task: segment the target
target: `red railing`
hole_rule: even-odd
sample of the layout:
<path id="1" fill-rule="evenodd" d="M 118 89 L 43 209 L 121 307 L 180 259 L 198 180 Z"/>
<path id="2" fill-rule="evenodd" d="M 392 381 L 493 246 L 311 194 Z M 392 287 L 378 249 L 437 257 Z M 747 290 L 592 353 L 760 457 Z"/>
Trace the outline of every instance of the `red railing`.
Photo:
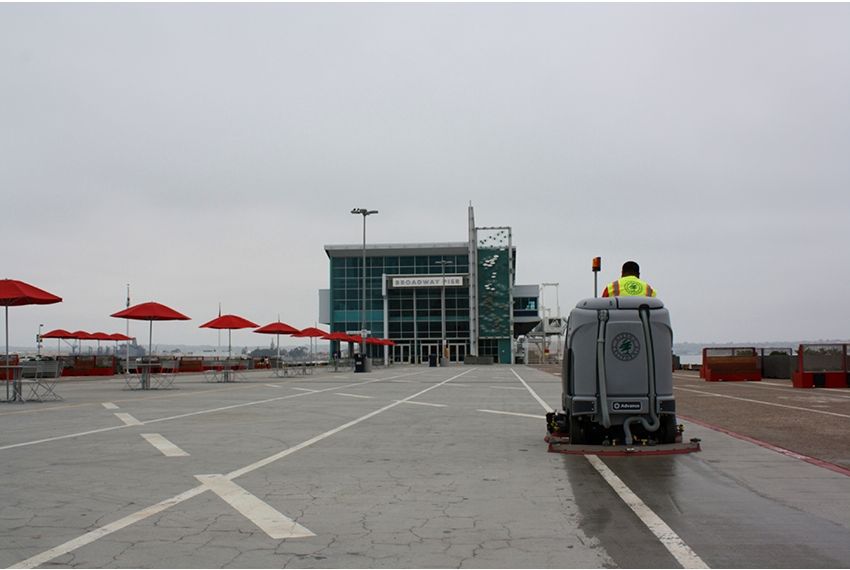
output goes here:
<path id="1" fill-rule="evenodd" d="M 704 348 L 702 355 L 702 365 L 700 369 L 700 377 L 708 381 L 760 381 L 762 377 L 759 355 L 754 347 L 725 347 L 723 348 Z"/>

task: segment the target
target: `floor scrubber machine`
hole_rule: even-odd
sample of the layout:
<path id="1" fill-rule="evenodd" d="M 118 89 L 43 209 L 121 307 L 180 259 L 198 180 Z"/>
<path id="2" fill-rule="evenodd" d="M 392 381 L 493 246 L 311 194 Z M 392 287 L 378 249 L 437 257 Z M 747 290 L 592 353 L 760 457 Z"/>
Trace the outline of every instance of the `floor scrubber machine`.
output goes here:
<path id="1" fill-rule="evenodd" d="M 547 439 L 551 451 L 567 453 L 589 453 L 614 455 L 639 453 L 654 454 L 691 452 L 699 449 L 699 440 L 682 443 L 682 426 L 677 424 L 672 372 L 672 330 L 668 311 L 661 300 L 649 297 L 620 296 L 584 299 L 570 313 L 567 327 L 565 352 L 562 367 L 562 412 L 547 413 Z"/>

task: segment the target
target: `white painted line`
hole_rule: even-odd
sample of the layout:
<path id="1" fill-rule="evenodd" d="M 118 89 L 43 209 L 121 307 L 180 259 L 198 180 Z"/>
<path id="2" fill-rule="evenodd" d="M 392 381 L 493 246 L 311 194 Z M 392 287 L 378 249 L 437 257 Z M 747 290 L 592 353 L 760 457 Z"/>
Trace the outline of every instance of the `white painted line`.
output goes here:
<path id="1" fill-rule="evenodd" d="M 750 387 L 765 390 L 775 390 L 795 393 L 802 397 L 809 396 L 818 396 L 821 391 L 837 392 L 834 397 L 842 399 L 850 399 L 850 394 L 847 389 L 841 388 L 795 388 L 787 382 L 764 380 L 759 381 L 735 381 L 715 382 L 715 384 L 721 384 L 725 386 L 733 386 L 741 388 L 745 388 Z M 699 385 L 706 385 L 705 381 L 700 378 L 692 376 L 673 373 L 674 378 L 686 380 L 693 380 Z"/>
<path id="2" fill-rule="evenodd" d="M 512 390 L 523 390 L 525 389 L 521 387 L 511 386 L 489 386 L 487 387 L 495 389 Z"/>
<path id="3" fill-rule="evenodd" d="M 370 396 L 347 393 L 334 393 L 334 395 L 341 396 L 351 397 L 356 398 L 371 399 L 374 397 Z"/>
<path id="4" fill-rule="evenodd" d="M 144 424 L 135 418 L 131 415 L 127 413 L 115 413 L 114 415 L 124 422 L 128 426 L 139 426 Z"/>
<path id="5" fill-rule="evenodd" d="M 777 383 L 762 380 L 758 382 L 724 382 L 724 385 L 743 387 L 754 387 L 758 386 L 758 389 L 767 390 L 782 391 L 788 393 L 793 393 L 801 397 L 812 396 L 816 398 L 823 397 L 829 397 L 833 398 L 837 401 L 850 399 L 847 389 L 825 388 L 795 388 L 787 384 Z M 823 391 L 836 392 L 839 394 L 823 394 Z"/>
<path id="6" fill-rule="evenodd" d="M 511 412 L 501 411 L 483 409 L 479 409 L 476 411 L 495 414 L 499 414 L 515 416 L 525 417 L 537 419 L 541 420 L 545 420 L 545 415 L 537 415 Z"/>
<path id="7" fill-rule="evenodd" d="M 301 391 L 305 392 L 314 393 L 319 392 L 319 390 L 310 389 L 306 388 L 296 387 L 292 387 L 292 389 Z"/>
<path id="8" fill-rule="evenodd" d="M 106 409 L 112 410 L 116 409 L 119 409 L 119 406 L 111 402 L 105 402 L 101 405 Z"/>
<path id="9" fill-rule="evenodd" d="M 99 528 L 11 566 L 10 568 L 34 568 L 129 526 L 201 494 L 210 488 L 203 484 Z M 403 402 L 416 398 L 431 390 L 442 386 L 456 378 L 477 369 L 472 368 L 464 372 L 418 392 L 409 397 L 381 408 L 266 458 L 228 474 L 224 477 L 231 480 L 254 471 L 336 434 L 386 411 Z M 389 380 L 380 378 L 373 381 Z M 361 385 L 368 382 L 360 382 L 356 385 Z M 278 400 L 285 398 L 274 398 Z"/>
<path id="10" fill-rule="evenodd" d="M 277 384 L 264 384 L 269 387 L 280 388 L 281 386 Z"/>
<path id="11" fill-rule="evenodd" d="M 704 561 L 696 555 L 692 549 L 657 515 L 642 502 L 602 461 L 599 457 L 588 454 L 587 459 L 605 479 L 620 497 L 635 513 L 640 519 L 684 568 L 708 568 Z M 554 411 L 528 385 L 512 368 L 511 370 L 547 412 Z"/>
<path id="12" fill-rule="evenodd" d="M 850 415 L 837 413 L 797 406 L 762 401 L 753 399 L 731 396 L 724 394 L 719 394 L 675 386 L 674 389 L 700 394 L 709 395 L 720 398 L 725 398 L 742 401 L 777 407 L 804 411 L 836 417 L 846 418 L 850 419 Z"/>
<path id="13" fill-rule="evenodd" d="M 432 403 L 413 401 L 402 401 L 401 403 L 418 405 L 436 407 L 447 407 L 447 405 L 443 404 Z"/>
<path id="14" fill-rule="evenodd" d="M 617 475 L 613 473 L 597 455 L 587 455 L 588 462 L 598 471 L 614 490 L 617 494 L 631 509 L 679 563 L 684 568 L 710 568 L 707 564 L 655 513 L 636 495 L 627 487 Z"/>
<path id="15" fill-rule="evenodd" d="M 415 399 L 424 394 L 432 390 L 446 385 L 453 380 L 475 370 L 475 367 L 464 372 L 451 377 L 448 379 L 428 387 L 406 398 L 389 404 L 370 413 L 360 417 L 294 446 L 238 470 L 236 470 L 227 475 L 228 478 L 232 479 L 253 471 L 267 465 L 275 462 L 289 455 L 334 435 L 348 428 L 363 422 L 388 410 L 393 408 L 402 403 Z"/>
<path id="16" fill-rule="evenodd" d="M 547 413 L 555 411 L 521 378 L 513 368 L 511 368 L 511 372 L 516 376 L 534 398 L 537 400 Z"/>
<path id="17" fill-rule="evenodd" d="M 197 479 L 205 486 L 210 489 L 273 539 L 300 538 L 313 537 L 314 533 L 284 515 L 254 495 L 222 475 L 196 475 Z"/>
<path id="18" fill-rule="evenodd" d="M 278 397 L 209 409 L 149 420 L 142 423 L 151 424 L 200 415 L 220 412 L 243 407 L 297 398 L 308 394 L 296 394 Z M 127 425 L 120 425 L 73 433 L 20 443 L 0 446 L 0 451 L 10 449 L 34 445 L 106 432 L 131 427 Z M 415 372 L 387 378 L 381 378 L 318 390 L 308 391 L 312 393 L 328 392 L 332 390 L 354 386 L 362 386 L 367 384 L 389 380 L 398 377 L 422 374 L 422 372 Z M 234 389 L 235 388 L 220 388 L 212 390 L 206 390 L 202 392 L 216 392 Z"/>
<path id="19" fill-rule="evenodd" d="M 393 383 L 414 383 L 414 381 L 408 380 L 392 380 Z"/>
<path id="20" fill-rule="evenodd" d="M 0 447 L 0 451 L 10 449 L 29 446 L 44 443 L 65 439 L 107 432 L 130 427 L 127 425 L 120 425 L 118 426 L 114 426 L 70 434 L 31 441 L 8 445 Z"/>
<path id="21" fill-rule="evenodd" d="M 463 384 L 459 383 L 458 384 L 454 384 L 448 385 L 446 386 L 457 387 L 467 387 L 471 386 L 468 384 Z"/>
<path id="22" fill-rule="evenodd" d="M 142 437 L 167 457 L 178 457 L 189 456 L 189 454 L 159 434 L 153 433 L 149 434 L 141 434 Z"/>

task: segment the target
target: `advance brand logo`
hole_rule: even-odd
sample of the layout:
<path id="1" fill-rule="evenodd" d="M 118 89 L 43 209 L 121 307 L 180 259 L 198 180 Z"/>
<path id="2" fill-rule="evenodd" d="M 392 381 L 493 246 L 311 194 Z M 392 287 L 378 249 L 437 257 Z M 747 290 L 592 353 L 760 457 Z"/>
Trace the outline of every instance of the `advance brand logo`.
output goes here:
<path id="1" fill-rule="evenodd" d="M 612 409 L 616 411 L 637 411 L 641 410 L 641 402 L 612 402 Z"/>

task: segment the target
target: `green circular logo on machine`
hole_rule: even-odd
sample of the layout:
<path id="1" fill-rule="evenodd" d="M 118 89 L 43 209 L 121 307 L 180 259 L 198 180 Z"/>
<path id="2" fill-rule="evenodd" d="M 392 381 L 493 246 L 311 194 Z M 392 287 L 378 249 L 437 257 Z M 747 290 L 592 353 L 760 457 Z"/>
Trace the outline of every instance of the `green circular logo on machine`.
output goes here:
<path id="1" fill-rule="evenodd" d="M 611 348 L 616 359 L 623 361 L 630 361 L 637 357 L 640 353 L 640 343 L 636 336 L 628 332 L 624 332 L 616 335 L 612 341 Z"/>

